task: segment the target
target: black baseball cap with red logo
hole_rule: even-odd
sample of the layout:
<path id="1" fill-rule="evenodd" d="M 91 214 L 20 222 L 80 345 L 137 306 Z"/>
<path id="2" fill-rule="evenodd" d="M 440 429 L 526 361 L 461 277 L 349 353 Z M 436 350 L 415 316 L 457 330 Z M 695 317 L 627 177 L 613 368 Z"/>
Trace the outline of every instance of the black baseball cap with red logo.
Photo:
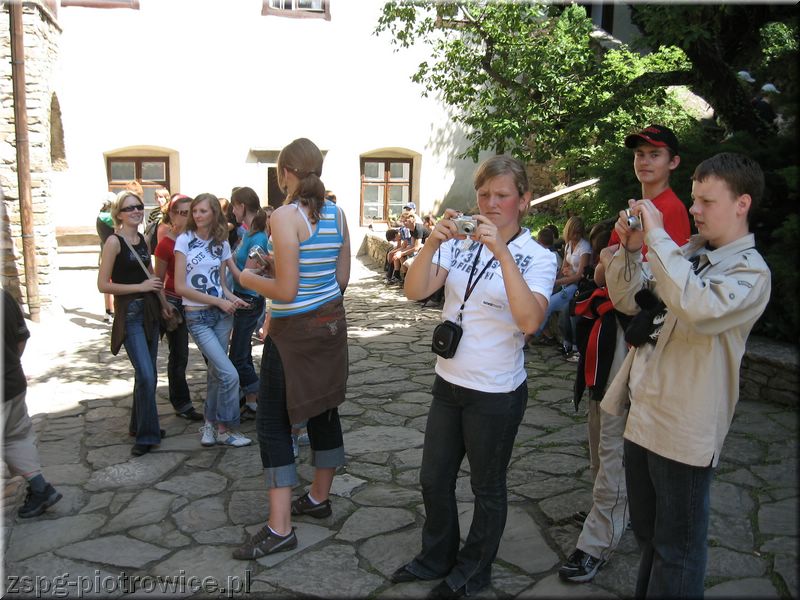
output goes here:
<path id="1" fill-rule="evenodd" d="M 646 143 L 658 147 L 669 147 L 675 154 L 679 154 L 679 146 L 677 138 L 672 130 L 664 126 L 653 124 L 637 133 L 629 135 L 624 140 L 625 146 L 629 148 L 635 148 L 642 143 Z"/>

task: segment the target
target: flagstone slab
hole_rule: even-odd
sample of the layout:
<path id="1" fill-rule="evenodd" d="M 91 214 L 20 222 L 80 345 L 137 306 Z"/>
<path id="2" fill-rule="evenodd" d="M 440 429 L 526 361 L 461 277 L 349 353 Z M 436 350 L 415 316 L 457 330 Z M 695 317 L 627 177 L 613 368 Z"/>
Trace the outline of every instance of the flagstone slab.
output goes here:
<path id="1" fill-rule="evenodd" d="M 235 560 L 232 556 L 233 547 L 220 545 L 194 545 L 189 548 L 179 550 L 167 559 L 149 569 L 149 574 L 163 578 L 183 575 L 187 583 L 213 582 L 226 589 L 244 589 L 245 583 L 252 575 L 253 566 L 250 561 Z M 218 594 L 203 593 L 201 589 L 197 597 L 217 597 Z"/>
<path id="2" fill-rule="evenodd" d="M 254 443 L 250 446 L 238 448 L 228 448 L 224 450 L 224 453 L 218 464 L 217 470 L 232 480 L 247 477 L 252 477 L 263 475 L 263 469 L 258 445 Z"/>
<path id="3" fill-rule="evenodd" d="M 69 558 L 91 562 L 107 564 L 122 567 L 142 568 L 146 564 L 161 558 L 171 551 L 166 549 L 122 535 L 114 535 L 82 541 L 55 550 L 56 554 Z"/>
<path id="4" fill-rule="evenodd" d="M 120 573 L 58 556 L 49 552 L 22 561 L 8 564 L 6 578 L 11 574 L 26 580 L 21 585 L 27 582 L 34 588 L 17 597 L 28 597 L 57 598 L 61 597 L 82 598 L 96 598 L 100 599 L 121 597 L 124 593 Z M 13 592 L 7 589 L 9 582 L 5 581 L 3 588 L 9 598 L 13 597 Z"/>
<path id="5" fill-rule="evenodd" d="M 421 539 L 422 531 L 421 527 L 415 527 L 397 532 L 373 536 L 358 546 L 358 554 L 363 558 L 374 568 L 387 578 L 399 567 L 411 561 L 421 549 Z"/>
<path id="6" fill-rule="evenodd" d="M 375 590 L 385 583 L 383 579 L 359 567 L 355 550 L 349 546 L 336 544 L 317 550 L 311 550 L 298 556 L 293 560 L 282 563 L 261 576 L 267 581 L 298 594 L 330 598 L 366 598 Z M 320 585 L 320 581 L 325 582 L 323 590 Z M 309 573 L 316 574 L 313 578 L 309 577 Z"/>
<path id="7" fill-rule="evenodd" d="M 381 507 L 363 507 L 358 509 L 345 521 L 336 537 L 340 540 L 354 542 L 402 528 L 415 523 L 415 517 L 413 513 L 404 509 Z"/>
<path id="8" fill-rule="evenodd" d="M 181 532 L 190 534 L 223 526 L 227 524 L 228 520 L 226 512 L 224 508 L 224 499 L 220 496 L 213 496 L 204 498 L 194 501 L 179 511 L 173 514 L 176 525 Z"/>
<path id="9" fill-rule="evenodd" d="M 106 517 L 95 514 L 62 517 L 57 519 L 44 519 L 32 522 L 17 523 L 13 527 L 6 553 L 6 560 L 10 562 L 20 561 L 35 555 L 50 551 L 86 538 L 106 522 Z"/>
<path id="10" fill-rule="evenodd" d="M 220 493 L 225 490 L 229 483 L 228 479 L 216 473 L 209 471 L 196 471 L 186 475 L 181 475 L 175 476 L 160 482 L 155 485 L 155 489 L 166 491 L 193 499 L 199 498 Z"/>
<path id="11" fill-rule="evenodd" d="M 131 460 L 131 444 L 118 444 L 116 445 L 106 446 L 89 450 L 87 454 L 87 461 L 92 465 L 93 469 L 98 470 L 113 465 L 126 462 Z"/>
<path id="12" fill-rule="evenodd" d="M 761 505 L 758 512 L 758 524 L 760 533 L 764 534 L 779 535 L 798 531 L 798 500 L 796 496 L 775 502 Z"/>
<path id="13" fill-rule="evenodd" d="M 158 522 L 164 519 L 169 512 L 176 495 L 147 488 L 139 494 L 135 495 L 128 505 L 120 512 L 114 515 L 101 532 L 105 533 L 121 531 L 131 528 Z"/>
<path id="14" fill-rule="evenodd" d="M 228 516 L 231 522 L 236 525 L 245 524 L 262 523 L 266 521 L 269 515 L 269 497 L 266 489 L 262 489 L 255 491 L 237 491 L 232 493 L 228 505 Z"/>
<path id="15" fill-rule="evenodd" d="M 369 482 L 364 479 L 349 473 L 343 473 L 334 477 L 330 492 L 332 495 L 344 498 L 350 498 L 354 492 Z"/>
<path id="16" fill-rule="evenodd" d="M 368 486 L 356 493 L 352 498 L 354 502 L 360 505 L 395 507 L 403 507 L 412 506 L 420 503 L 422 498 L 420 489 L 410 489 L 388 484 L 375 484 L 377 485 Z"/>
<path id="17" fill-rule="evenodd" d="M 564 582 L 560 580 L 557 574 L 553 574 L 541 579 L 530 588 L 516 596 L 517 600 L 562 598 L 571 599 L 588 599 L 592 600 L 611 599 L 618 598 L 618 596 L 603 589 L 591 583 L 586 583 L 578 585 Z"/>
<path id="18" fill-rule="evenodd" d="M 93 472 L 86 485 L 86 489 L 90 491 L 97 491 L 119 487 L 146 487 L 160 480 L 167 474 L 183 462 L 186 458 L 186 454 L 176 453 L 151 453 L 132 459 L 125 463 L 111 465 L 100 470 Z"/>
<path id="19" fill-rule="evenodd" d="M 397 426 L 364 426 L 346 433 L 344 444 L 347 454 L 352 455 L 362 455 L 380 450 L 386 452 L 391 452 L 422 446 L 424 439 L 423 434 L 415 430 Z"/>
<path id="20" fill-rule="evenodd" d="M 175 525 L 167 520 L 147 525 L 129 530 L 128 534 L 140 540 L 156 544 L 168 548 L 177 548 L 185 546 L 191 543 L 191 538 L 178 531 Z"/>
<path id="21" fill-rule="evenodd" d="M 738 552 L 723 547 L 710 547 L 708 553 L 708 561 L 706 571 L 706 578 L 718 577 L 723 578 L 746 577 L 757 577 L 763 575 L 766 571 L 766 564 L 763 559 L 750 553 Z"/>
<path id="22" fill-rule="evenodd" d="M 741 579 L 735 579 L 718 584 L 704 591 L 704 598 L 712 598 L 729 599 L 733 598 L 752 599 L 761 599 L 765 600 L 773 598 L 780 598 L 773 584 L 767 578 L 743 578 Z"/>

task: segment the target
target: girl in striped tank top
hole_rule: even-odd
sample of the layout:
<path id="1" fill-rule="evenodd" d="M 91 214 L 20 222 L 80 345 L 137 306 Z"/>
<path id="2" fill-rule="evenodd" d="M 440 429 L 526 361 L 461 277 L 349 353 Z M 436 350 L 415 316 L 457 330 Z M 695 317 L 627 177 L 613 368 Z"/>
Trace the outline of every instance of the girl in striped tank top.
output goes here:
<path id="1" fill-rule="evenodd" d="M 249 560 L 296 547 L 298 542 L 290 522 L 292 514 L 324 518 L 332 513 L 328 496 L 336 469 L 345 463 L 342 432 L 337 408 L 344 400 L 348 368 L 347 345 L 347 326 L 342 297 L 350 276 L 350 246 L 348 228 L 343 214 L 332 202 L 325 200 L 325 186 L 320 180 L 323 158 L 318 146 L 302 137 L 282 149 L 277 162 L 278 182 L 287 194 L 286 203 L 271 215 L 272 243 L 275 261 L 273 278 L 264 278 L 252 260 L 240 275 L 240 285 L 272 299 L 272 314 L 262 356 L 257 416 L 257 427 L 261 456 L 269 492 L 270 516 L 264 528 L 233 553 L 234 558 Z M 292 501 L 291 490 L 298 482 L 291 440 L 291 424 L 306 420 L 315 475 L 309 492 Z"/>

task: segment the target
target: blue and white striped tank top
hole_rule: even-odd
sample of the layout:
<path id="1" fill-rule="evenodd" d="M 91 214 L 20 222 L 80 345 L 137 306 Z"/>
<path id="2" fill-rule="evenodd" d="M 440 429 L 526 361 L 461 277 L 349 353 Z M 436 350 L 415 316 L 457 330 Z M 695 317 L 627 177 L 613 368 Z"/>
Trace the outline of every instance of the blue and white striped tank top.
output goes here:
<path id="1" fill-rule="evenodd" d="M 343 237 L 339 230 L 341 226 L 338 219 L 339 211 L 335 204 L 326 200 L 321 210 L 320 219 L 316 226 L 316 229 L 308 239 L 299 244 L 299 284 L 297 296 L 290 302 L 272 301 L 272 319 L 308 312 L 342 295 L 335 276 L 337 259 L 343 242 Z M 303 217 L 307 217 L 301 207 L 297 207 Z"/>

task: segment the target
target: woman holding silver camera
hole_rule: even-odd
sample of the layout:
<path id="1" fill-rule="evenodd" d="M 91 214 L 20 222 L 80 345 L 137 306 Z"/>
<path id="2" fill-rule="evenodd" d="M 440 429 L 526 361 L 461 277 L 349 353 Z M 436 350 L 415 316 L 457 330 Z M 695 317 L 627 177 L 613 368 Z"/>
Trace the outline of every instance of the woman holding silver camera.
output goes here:
<path id="1" fill-rule="evenodd" d="M 433 349 L 439 355 L 426 429 L 420 480 L 426 513 L 421 552 L 391 576 L 394 582 L 445 578 L 428 597 L 456 598 L 473 594 L 491 583 L 491 569 L 505 524 L 507 509 L 506 472 L 518 427 L 525 410 L 528 396 L 523 351 L 524 334 L 535 332 L 543 320 L 556 273 L 556 257 L 532 239 L 529 231 L 519 225 L 531 199 L 524 165 L 511 157 L 495 156 L 482 163 L 473 178 L 480 213 L 471 220 L 455 219 L 457 212 L 448 208 L 407 273 L 405 288 L 408 299 L 423 299 L 445 285 L 444 321 L 434 333 Z M 466 541 L 460 549 L 455 483 L 465 453 L 470 463 L 471 485 L 475 496 L 473 520 Z"/>
<path id="2" fill-rule="evenodd" d="M 247 307 L 235 311 L 229 353 L 229 358 L 238 372 L 240 389 L 245 401 L 242 411 L 242 418 L 254 418 L 259 382 L 259 378 L 253 366 L 252 351 L 252 336 L 264 311 L 265 305 L 264 297 L 239 285 L 239 274 L 245 267 L 251 252 L 257 247 L 264 253 L 268 252 L 268 241 L 267 230 L 268 216 L 265 210 L 261 207 L 259 197 L 251 187 L 237 187 L 231 196 L 231 202 L 236 220 L 240 223 L 245 233 L 233 254 L 237 270 L 233 270 L 234 278 L 233 293 L 247 303 Z"/>

